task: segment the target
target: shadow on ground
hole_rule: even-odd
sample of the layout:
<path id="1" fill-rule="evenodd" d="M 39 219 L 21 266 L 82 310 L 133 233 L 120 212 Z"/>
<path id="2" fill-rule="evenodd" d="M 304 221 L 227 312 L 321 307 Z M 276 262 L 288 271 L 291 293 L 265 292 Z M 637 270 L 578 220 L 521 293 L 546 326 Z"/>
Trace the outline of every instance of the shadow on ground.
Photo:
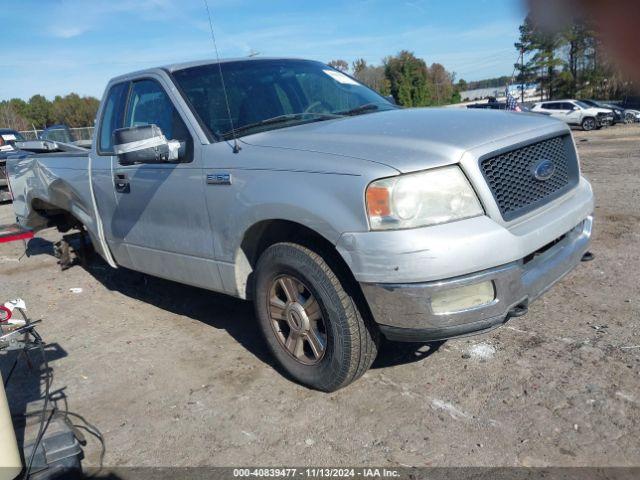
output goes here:
<path id="1" fill-rule="evenodd" d="M 241 345 L 263 362 L 277 368 L 259 331 L 252 303 L 229 296 L 159 278 L 124 268 L 112 269 L 101 258 L 94 254 L 83 267 L 95 278 L 107 288 L 142 302 L 148 303 L 172 313 L 199 321 L 217 329 L 224 329 Z M 386 368 L 421 361 L 437 351 L 444 342 L 418 343 L 402 343 L 383 341 L 377 358 L 371 368 Z M 54 250 L 52 243 L 41 238 L 34 238 L 28 243 L 27 255 L 53 254 Z"/>

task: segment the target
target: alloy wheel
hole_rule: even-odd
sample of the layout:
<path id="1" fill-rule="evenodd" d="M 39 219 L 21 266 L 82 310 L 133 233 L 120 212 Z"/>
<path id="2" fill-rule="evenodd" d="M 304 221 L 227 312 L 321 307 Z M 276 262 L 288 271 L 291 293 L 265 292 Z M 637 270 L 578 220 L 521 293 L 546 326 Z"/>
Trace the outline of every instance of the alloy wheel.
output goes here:
<path id="1" fill-rule="evenodd" d="M 297 361 L 306 365 L 314 365 L 319 363 L 323 358 L 327 348 L 327 327 L 319 304 L 310 289 L 300 280 L 290 275 L 280 275 L 273 280 L 269 293 L 267 305 L 271 326 L 282 348 L 286 351 Z"/>

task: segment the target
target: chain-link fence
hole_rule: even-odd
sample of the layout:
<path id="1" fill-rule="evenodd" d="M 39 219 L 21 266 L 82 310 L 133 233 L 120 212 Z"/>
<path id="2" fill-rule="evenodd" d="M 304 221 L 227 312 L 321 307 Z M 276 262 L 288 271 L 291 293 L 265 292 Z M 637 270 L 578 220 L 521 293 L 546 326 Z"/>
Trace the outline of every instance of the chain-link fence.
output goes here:
<path id="1" fill-rule="evenodd" d="M 70 136 L 70 141 L 91 140 L 94 132 L 94 127 L 75 127 L 77 128 L 61 129 L 51 129 L 47 130 L 52 134 L 47 137 L 62 142 L 66 140 L 66 138 L 62 138 L 63 134 L 65 137 L 67 131 Z M 41 138 L 41 133 L 45 130 L 28 130 L 19 132 L 28 140 L 35 140 Z"/>

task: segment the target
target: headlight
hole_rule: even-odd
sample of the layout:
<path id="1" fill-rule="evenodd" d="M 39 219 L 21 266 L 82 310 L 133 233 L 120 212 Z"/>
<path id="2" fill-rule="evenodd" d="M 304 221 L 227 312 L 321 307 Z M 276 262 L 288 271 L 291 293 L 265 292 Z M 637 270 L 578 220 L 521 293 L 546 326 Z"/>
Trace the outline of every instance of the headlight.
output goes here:
<path id="1" fill-rule="evenodd" d="M 458 166 L 448 166 L 427 171 L 383 179 L 372 182 L 368 187 L 366 193 L 367 210 L 372 230 L 405 229 L 437 224 L 478 216 L 484 213 L 476 194 L 463 173 Z"/>

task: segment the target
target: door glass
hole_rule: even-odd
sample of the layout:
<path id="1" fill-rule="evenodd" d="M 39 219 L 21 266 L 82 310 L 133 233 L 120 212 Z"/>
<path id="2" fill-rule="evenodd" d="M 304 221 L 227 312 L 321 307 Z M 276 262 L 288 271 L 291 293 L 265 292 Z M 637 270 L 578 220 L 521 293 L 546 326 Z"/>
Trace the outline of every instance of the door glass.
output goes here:
<path id="1" fill-rule="evenodd" d="M 110 90 L 105 105 L 100 128 L 99 145 L 99 151 L 103 154 L 113 154 L 113 147 L 112 134 L 114 130 L 122 127 L 123 121 L 124 104 L 128 89 L 128 83 L 115 84 Z"/>
<path id="2" fill-rule="evenodd" d="M 168 140 L 177 140 L 186 143 L 186 153 L 184 161 L 190 161 L 192 148 L 191 136 L 184 122 L 170 99 L 161 85 L 156 80 L 141 80 L 133 83 L 129 99 L 125 121 L 125 127 L 130 127 L 156 124 Z"/>

